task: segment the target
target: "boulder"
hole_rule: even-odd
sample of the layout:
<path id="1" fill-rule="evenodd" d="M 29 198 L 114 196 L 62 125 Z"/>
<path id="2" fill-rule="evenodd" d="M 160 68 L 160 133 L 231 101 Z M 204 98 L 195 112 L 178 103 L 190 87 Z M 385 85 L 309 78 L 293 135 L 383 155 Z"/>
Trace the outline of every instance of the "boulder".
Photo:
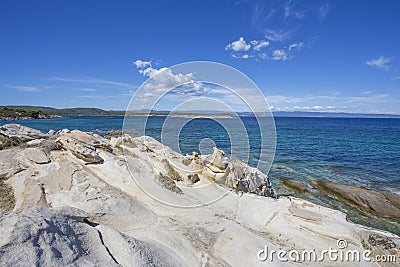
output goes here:
<path id="1" fill-rule="evenodd" d="M 85 144 L 67 134 L 61 136 L 56 139 L 56 144 L 63 148 L 63 149 L 71 151 L 72 154 L 78 158 L 82 160 L 87 164 L 99 163 L 103 163 L 103 160 L 98 154 L 95 147 Z"/>
<path id="2" fill-rule="evenodd" d="M 223 150 L 217 149 L 215 146 L 213 149 L 213 154 L 209 156 L 208 156 L 206 160 L 210 162 L 212 166 L 214 166 L 222 170 L 226 169 L 226 168 L 228 164 L 227 159 Z"/>
<path id="3" fill-rule="evenodd" d="M 50 162 L 51 161 L 47 154 L 41 150 L 37 148 L 27 148 L 24 150 L 24 154 L 27 158 L 35 163 L 40 164 L 46 164 Z"/>
<path id="4" fill-rule="evenodd" d="M 44 138 L 45 139 L 49 137 L 48 134 L 42 132 L 38 130 L 17 124 L 7 124 L 0 127 L 0 135 L 2 135 L 8 138 L 21 141 L 22 142 L 30 141 L 36 139 Z"/>
<path id="5" fill-rule="evenodd" d="M 364 187 L 344 185 L 325 181 L 316 180 L 312 180 L 308 183 L 316 189 L 336 197 L 345 202 L 352 205 L 365 212 L 381 218 L 384 218 L 400 222 L 400 195 L 399 195 L 384 191 L 376 191 L 368 189 Z"/>

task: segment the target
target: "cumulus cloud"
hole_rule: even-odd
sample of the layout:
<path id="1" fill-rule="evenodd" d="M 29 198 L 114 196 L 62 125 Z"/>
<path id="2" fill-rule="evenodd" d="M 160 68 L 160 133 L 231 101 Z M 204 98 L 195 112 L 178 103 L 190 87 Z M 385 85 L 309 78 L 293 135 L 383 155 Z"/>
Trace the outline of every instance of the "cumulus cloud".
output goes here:
<path id="1" fill-rule="evenodd" d="M 390 62 L 391 61 L 390 58 L 382 56 L 380 56 L 380 57 L 376 59 L 372 59 L 365 62 L 365 64 L 369 65 L 369 66 L 384 70 L 388 70 L 390 67 L 390 65 L 388 65 Z"/>
<path id="2" fill-rule="evenodd" d="M 268 59 L 269 57 L 267 53 L 261 53 L 257 55 L 262 59 Z"/>
<path id="3" fill-rule="evenodd" d="M 288 51 L 291 51 L 293 49 L 299 49 L 303 47 L 303 42 L 297 42 L 299 43 L 295 43 L 291 44 L 288 48 Z"/>
<path id="4" fill-rule="evenodd" d="M 269 41 L 263 40 L 254 40 L 249 42 L 253 45 L 253 50 L 255 51 L 259 51 L 263 48 L 269 46 Z"/>
<path id="5" fill-rule="evenodd" d="M 136 67 L 138 68 L 142 68 L 151 67 L 152 65 L 151 61 L 144 61 L 137 59 L 139 60 L 137 60 L 133 62 Z"/>
<path id="6" fill-rule="evenodd" d="M 246 42 L 243 37 L 240 37 L 239 40 L 233 42 L 228 44 L 225 48 L 227 50 L 232 50 L 236 52 L 241 51 L 248 51 L 251 47 L 251 45 Z"/>
<path id="7" fill-rule="evenodd" d="M 269 46 L 269 41 L 265 40 L 253 40 L 249 42 L 248 42 L 242 37 L 240 37 L 239 40 L 232 42 L 225 46 L 225 50 L 230 50 L 234 52 L 230 54 L 232 57 L 245 59 L 252 58 L 257 56 L 257 52 L 261 52 L 265 47 Z M 266 54 L 264 53 L 259 53 L 262 54 Z M 252 48 L 252 51 L 248 51 L 251 50 Z"/>
<path id="8" fill-rule="evenodd" d="M 251 57 L 255 57 L 253 55 L 245 54 L 232 54 L 230 55 L 234 58 L 238 58 L 247 59 Z"/>
<path id="9" fill-rule="evenodd" d="M 274 50 L 272 54 L 272 59 L 278 61 L 286 61 L 288 58 L 287 52 L 285 50 L 281 49 L 276 49 L 278 50 Z"/>
<path id="10" fill-rule="evenodd" d="M 199 96 L 207 94 L 212 90 L 201 82 L 195 80 L 194 73 L 189 73 L 185 74 L 179 73 L 173 73 L 171 69 L 167 68 L 162 68 L 158 69 L 150 67 L 139 69 L 142 67 L 137 67 L 141 75 L 151 78 L 144 85 L 145 92 L 142 96 L 147 97 L 159 96 L 164 93 L 168 93 L 174 95 L 182 95 Z"/>

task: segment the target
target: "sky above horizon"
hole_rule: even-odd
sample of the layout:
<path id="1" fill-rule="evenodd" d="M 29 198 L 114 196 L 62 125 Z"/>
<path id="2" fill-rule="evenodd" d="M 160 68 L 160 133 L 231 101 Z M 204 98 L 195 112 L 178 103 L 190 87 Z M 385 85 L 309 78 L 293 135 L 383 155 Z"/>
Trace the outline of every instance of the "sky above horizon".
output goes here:
<path id="1" fill-rule="evenodd" d="M 6 0 L 0 2 L 0 54 L 0 105 L 35 105 L 55 107 L 95 107 L 110 110 L 125 110 L 138 87 L 149 78 L 171 66 L 190 61 L 211 61 L 228 65 L 244 73 L 260 88 L 274 111 L 317 111 L 400 114 L 400 33 L 399 1 L 326 1 L 322 0 L 306 1 L 279 1 L 275 0 L 255 1 L 110 1 L 20 1 Z M 206 96 L 213 90 L 193 82 L 193 89 L 181 91 L 192 96 Z M 192 80 L 192 73 L 170 73 L 163 78 L 187 82 Z"/>

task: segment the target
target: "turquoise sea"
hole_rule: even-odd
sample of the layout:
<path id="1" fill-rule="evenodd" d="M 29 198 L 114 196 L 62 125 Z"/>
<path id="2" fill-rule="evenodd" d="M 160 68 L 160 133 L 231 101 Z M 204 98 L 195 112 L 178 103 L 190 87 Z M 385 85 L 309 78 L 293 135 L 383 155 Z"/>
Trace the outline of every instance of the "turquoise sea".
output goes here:
<path id="1" fill-rule="evenodd" d="M 313 179 L 327 180 L 342 184 L 359 185 L 381 190 L 389 190 L 396 193 L 400 192 L 400 119 L 368 118 L 297 118 L 275 117 L 277 142 L 275 159 L 269 174 L 275 189 L 280 194 L 294 194 L 279 184 L 279 177 L 283 176 L 287 178 L 306 181 Z M 228 133 L 222 126 L 211 119 L 194 119 L 184 125 L 179 134 L 179 148 L 183 154 L 199 150 L 199 142 L 205 138 L 211 138 L 218 147 L 230 154 L 231 146 Z M 45 131 L 52 129 L 57 130 L 65 128 L 104 133 L 108 131 L 121 129 L 123 124 L 123 117 L 66 117 L 58 119 L 26 121 L 13 121 L 27 126 Z M 365 216 L 353 209 L 336 201 L 335 199 L 312 195 L 305 197 L 312 201 L 345 211 L 353 221 L 375 226 L 381 224 L 381 228 L 396 232 L 400 232 L 398 225 Z M 256 119 L 251 117 L 241 117 L 247 130 L 250 144 L 250 165 L 256 166 L 259 158 L 260 144 L 260 133 Z M 160 140 L 161 133 L 165 117 L 149 117 L 146 128 L 146 134 Z M 140 129 L 135 129 L 135 124 L 139 125 L 146 118 L 142 117 L 130 117 L 129 122 L 133 135 L 142 135 Z M 181 125 L 183 118 L 173 118 L 169 123 Z M 219 119 L 228 123 L 230 119 Z M 11 123 L 3 121 L 0 124 Z M 235 154 L 240 156 L 240 152 Z"/>
<path id="2" fill-rule="evenodd" d="M 340 118 L 293 118 L 275 117 L 277 140 L 276 153 L 274 163 L 270 173 L 272 179 L 282 176 L 289 178 L 304 180 L 313 179 L 320 179 L 347 184 L 358 184 L 373 188 L 391 188 L 400 189 L 400 119 Z M 198 150 L 199 142 L 206 137 L 212 139 L 218 147 L 229 153 L 231 147 L 228 134 L 222 126 L 210 119 L 193 119 L 182 128 L 179 138 L 179 144 L 182 153 L 190 153 Z M 84 117 L 66 117 L 58 119 L 23 121 L 15 121 L 11 123 L 18 123 L 44 131 L 52 129 L 59 130 L 64 128 L 103 133 L 112 130 L 122 129 L 123 117 L 118 116 L 108 117 Z M 259 151 L 259 141 L 260 135 L 256 120 L 251 117 L 241 117 L 247 129 L 251 148 L 250 165 L 256 165 Z M 159 140 L 165 117 L 150 117 L 147 123 L 146 134 L 154 137 Z M 139 125 L 145 117 L 131 117 L 130 122 L 137 120 Z M 180 124 L 181 118 L 174 118 L 173 122 Z M 142 132 L 138 130 L 132 133 L 138 135 Z M 12 122 L 1 121 L 0 125 Z"/>

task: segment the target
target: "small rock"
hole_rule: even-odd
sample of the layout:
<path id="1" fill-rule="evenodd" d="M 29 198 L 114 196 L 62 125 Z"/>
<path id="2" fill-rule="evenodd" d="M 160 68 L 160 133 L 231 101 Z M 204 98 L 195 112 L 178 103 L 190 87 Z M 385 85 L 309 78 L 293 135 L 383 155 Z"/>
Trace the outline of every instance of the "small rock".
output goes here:
<path id="1" fill-rule="evenodd" d="M 213 149 L 213 154 L 208 157 L 208 159 L 212 165 L 220 169 L 226 169 L 227 165 L 228 165 L 227 160 L 227 159 L 225 156 L 225 152 L 215 147 Z"/>
<path id="2" fill-rule="evenodd" d="M 85 144 L 75 139 L 69 135 L 67 134 L 66 134 L 61 136 L 56 139 L 56 144 L 65 149 L 71 151 L 73 155 L 82 160 L 87 164 L 99 163 L 103 163 L 104 161 L 98 154 L 96 151 L 95 147 Z"/>
<path id="3" fill-rule="evenodd" d="M 45 142 L 45 139 L 36 139 L 32 140 L 25 143 L 30 147 L 35 147 L 41 145 L 44 140 Z"/>
<path id="4" fill-rule="evenodd" d="M 17 124 L 7 124 L 0 127 L 0 134 L 8 138 L 15 139 L 19 140 L 23 142 L 34 140 L 34 139 L 45 138 L 45 139 L 49 137 L 48 134 L 42 132 L 38 130 Z"/>
<path id="5" fill-rule="evenodd" d="M 200 181 L 200 179 L 198 175 L 199 174 L 190 174 L 189 173 L 188 178 L 189 183 L 193 184 L 199 181 Z"/>
<path id="6" fill-rule="evenodd" d="M 47 154 L 41 150 L 37 148 L 26 148 L 24 151 L 24 155 L 30 160 L 38 164 L 46 164 L 50 162 L 51 161 Z"/>
<path id="7" fill-rule="evenodd" d="M 75 139 L 81 142 L 94 147 L 97 148 L 102 149 L 109 152 L 112 152 L 112 149 L 108 141 L 96 134 L 88 134 L 88 133 L 77 130 L 73 130 L 70 134 Z"/>

